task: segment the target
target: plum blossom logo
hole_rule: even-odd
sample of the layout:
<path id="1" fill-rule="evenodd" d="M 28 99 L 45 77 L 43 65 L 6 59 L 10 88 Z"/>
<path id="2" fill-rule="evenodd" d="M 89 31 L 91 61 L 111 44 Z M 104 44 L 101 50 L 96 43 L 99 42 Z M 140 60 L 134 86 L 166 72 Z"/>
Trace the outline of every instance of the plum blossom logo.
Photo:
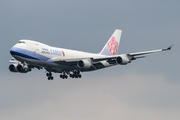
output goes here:
<path id="1" fill-rule="evenodd" d="M 115 37 L 113 36 L 109 42 L 108 41 L 108 46 L 110 49 L 111 54 L 115 55 L 117 53 L 118 47 L 118 42 L 117 42 Z"/>

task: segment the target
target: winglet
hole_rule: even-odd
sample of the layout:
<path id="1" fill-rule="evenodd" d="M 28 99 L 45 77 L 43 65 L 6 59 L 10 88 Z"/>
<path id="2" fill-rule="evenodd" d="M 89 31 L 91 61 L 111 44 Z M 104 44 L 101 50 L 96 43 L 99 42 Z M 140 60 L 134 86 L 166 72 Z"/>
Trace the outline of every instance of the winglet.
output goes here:
<path id="1" fill-rule="evenodd" d="M 166 49 L 171 50 L 172 46 L 173 48 L 173 43 L 171 46 Z"/>
<path id="2" fill-rule="evenodd" d="M 167 48 L 168 49 L 163 49 L 163 51 L 167 50 L 171 50 L 173 46 L 173 43 L 172 45 Z"/>

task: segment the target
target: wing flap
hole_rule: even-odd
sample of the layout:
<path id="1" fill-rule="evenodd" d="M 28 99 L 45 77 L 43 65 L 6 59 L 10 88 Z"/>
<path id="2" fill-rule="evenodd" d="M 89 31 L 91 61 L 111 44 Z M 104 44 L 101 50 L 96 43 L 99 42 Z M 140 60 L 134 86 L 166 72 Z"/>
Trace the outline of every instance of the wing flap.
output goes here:
<path id="1" fill-rule="evenodd" d="M 96 63 L 93 63 L 93 64 L 96 69 L 100 69 L 106 67 L 100 62 Z"/>

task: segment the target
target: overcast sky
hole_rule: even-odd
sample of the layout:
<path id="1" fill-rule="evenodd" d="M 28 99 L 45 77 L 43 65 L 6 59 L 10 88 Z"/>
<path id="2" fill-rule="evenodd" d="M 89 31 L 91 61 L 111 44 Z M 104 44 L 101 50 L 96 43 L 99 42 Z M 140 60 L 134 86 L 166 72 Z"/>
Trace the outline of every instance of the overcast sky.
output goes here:
<path id="1" fill-rule="evenodd" d="M 61 119 L 66 120 L 121 120 L 119 119 L 128 120 L 136 119 L 141 120 L 150 120 L 154 119 L 159 120 L 180 120 L 180 77 L 179 71 L 180 63 L 179 49 L 180 39 L 180 0 L 152 0 L 148 1 L 140 0 L 113 0 L 109 1 L 105 0 L 78 0 L 74 1 L 70 0 L 63 1 L 59 0 L 10 0 L 0 0 L 0 39 L 1 43 L 0 48 L 1 54 L 0 71 L 1 73 L 0 78 L 1 82 L 0 87 L 0 119 L 5 120 L 57 120 Z M 116 28 L 123 30 L 120 47 L 117 53 L 128 53 L 165 48 L 174 43 L 174 48 L 170 51 L 152 54 L 143 59 L 139 59 L 125 66 L 116 66 L 97 71 L 86 73 L 82 73 L 82 79 L 73 79 L 63 80 L 59 78 L 59 74 L 53 74 L 55 78 L 53 81 L 48 81 L 43 70 L 40 71 L 36 70 L 26 74 L 12 73 L 8 70 L 9 65 L 8 61 L 12 58 L 8 50 L 21 39 L 30 39 L 45 43 L 53 46 L 95 53 L 99 53 Z"/>

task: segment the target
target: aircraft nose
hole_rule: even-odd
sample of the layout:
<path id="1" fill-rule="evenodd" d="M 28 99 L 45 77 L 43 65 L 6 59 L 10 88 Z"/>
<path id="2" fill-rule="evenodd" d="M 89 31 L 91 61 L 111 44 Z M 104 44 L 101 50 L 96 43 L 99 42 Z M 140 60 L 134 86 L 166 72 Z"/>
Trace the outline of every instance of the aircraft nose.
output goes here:
<path id="1" fill-rule="evenodd" d="M 10 50 L 10 54 L 13 55 L 15 54 L 16 48 L 14 47 L 13 46 Z"/>

